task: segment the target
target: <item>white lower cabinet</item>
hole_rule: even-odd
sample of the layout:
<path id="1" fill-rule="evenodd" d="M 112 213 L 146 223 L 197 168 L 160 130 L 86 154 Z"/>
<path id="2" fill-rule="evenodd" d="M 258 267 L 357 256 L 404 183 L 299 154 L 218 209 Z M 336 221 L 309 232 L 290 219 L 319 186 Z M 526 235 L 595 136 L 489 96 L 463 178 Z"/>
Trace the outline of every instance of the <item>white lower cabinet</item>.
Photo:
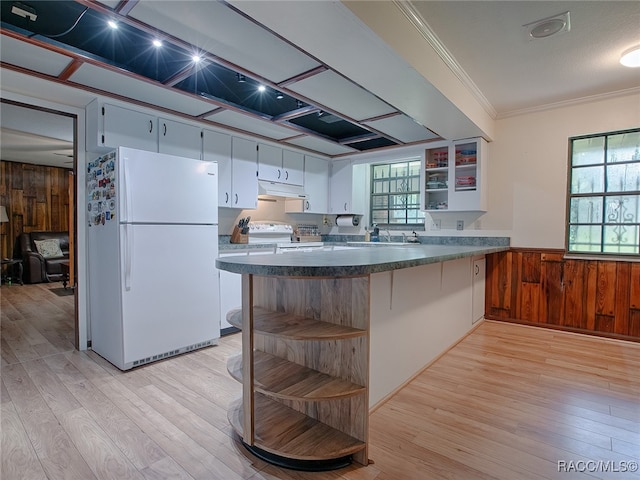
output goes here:
<path id="1" fill-rule="evenodd" d="M 227 313 L 234 309 L 240 308 L 242 303 L 241 299 L 242 295 L 241 282 L 242 275 L 229 272 L 223 270 L 219 270 L 220 280 L 219 284 L 220 294 L 220 315 L 221 323 L 220 328 L 222 334 L 226 334 L 225 329 L 233 328 L 231 324 L 227 322 Z M 248 252 L 244 251 L 243 252 L 223 253 L 219 255 L 221 258 L 235 256 L 247 256 Z"/>
<path id="2" fill-rule="evenodd" d="M 242 275 L 222 270 L 218 270 L 220 280 L 219 284 L 220 300 L 220 315 L 221 323 L 220 327 L 222 335 L 228 333 L 232 333 L 237 330 L 227 320 L 227 312 L 240 308 L 242 304 L 242 288 L 241 283 Z M 219 257 L 223 258 L 225 257 L 254 255 L 275 254 L 275 248 L 260 248 L 256 249 L 220 253 Z M 225 329 L 234 328 L 230 331 Z"/>

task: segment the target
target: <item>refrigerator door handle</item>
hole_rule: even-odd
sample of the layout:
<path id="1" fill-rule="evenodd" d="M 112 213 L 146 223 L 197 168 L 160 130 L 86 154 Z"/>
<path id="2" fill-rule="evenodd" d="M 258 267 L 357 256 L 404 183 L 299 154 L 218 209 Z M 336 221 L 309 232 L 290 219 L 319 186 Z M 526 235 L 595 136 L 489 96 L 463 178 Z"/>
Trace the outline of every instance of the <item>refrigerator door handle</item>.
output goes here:
<path id="1" fill-rule="evenodd" d="M 131 285 L 132 257 L 131 259 L 133 248 L 133 228 L 130 232 L 130 225 L 126 224 L 125 223 L 123 231 L 124 237 L 124 242 L 123 242 L 125 250 L 124 255 L 125 262 L 124 281 L 126 291 L 131 291 Z"/>
<path id="2" fill-rule="evenodd" d="M 131 200 L 130 193 L 128 187 L 128 162 L 125 161 L 121 162 L 123 171 L 123 175 L 121 188 L 124 206 L 124 211 L 125 217 L 120 219 L 121 222 L 130 222 L 132 217 L 131 212 Z"/>

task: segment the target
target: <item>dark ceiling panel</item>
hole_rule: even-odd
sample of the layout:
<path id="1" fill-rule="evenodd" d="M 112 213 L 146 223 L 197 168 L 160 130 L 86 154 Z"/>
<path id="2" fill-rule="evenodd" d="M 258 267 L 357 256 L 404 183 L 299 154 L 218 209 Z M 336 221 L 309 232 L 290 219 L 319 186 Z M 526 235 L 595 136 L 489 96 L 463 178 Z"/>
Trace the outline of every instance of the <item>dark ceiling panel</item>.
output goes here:
<path id="1" fill-rule="evenodd" d="M 262 84 L 264 90 L 260 92 L 261 83 L 251 78 L 244 76 L 220 65 L 212 63 L 200 69 L 195 73 L 184 80 L 176 84 L 175 88 L 194 94 L 217 99 L 271 117 L 292 111 L 298 108 L 297 100 Z M 277 98 L 279 93 L 282 98 Z"/>
<path id="2" fill-rule="evenodd" d="M 342 119 L 334 115 L 325 112 L 319 111 L 296 118 L 290 120 L 289 122 L 308 130 L 320 133 L 322 136 L 330 138 L 338 142 L 345 139 L 367 135 L 372 135 L 371 132 L 352 123 Z"/>

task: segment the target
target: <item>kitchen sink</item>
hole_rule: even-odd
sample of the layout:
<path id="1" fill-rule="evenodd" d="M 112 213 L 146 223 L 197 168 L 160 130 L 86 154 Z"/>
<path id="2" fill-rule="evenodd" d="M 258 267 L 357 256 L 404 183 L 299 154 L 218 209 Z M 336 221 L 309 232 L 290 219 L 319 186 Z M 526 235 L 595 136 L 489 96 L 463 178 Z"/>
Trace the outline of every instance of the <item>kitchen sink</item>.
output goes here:
<path id="1" fill-rule="evenodd" d="M 416 246 L 420 245 L 419 243 L 401 242 L 388 242 L 384 241 L 380 242 L 376 242 L 354 241 L 350 241 L 346 244 L 349 245 L 370 246 L 373 247 L 396 246 Z"/>

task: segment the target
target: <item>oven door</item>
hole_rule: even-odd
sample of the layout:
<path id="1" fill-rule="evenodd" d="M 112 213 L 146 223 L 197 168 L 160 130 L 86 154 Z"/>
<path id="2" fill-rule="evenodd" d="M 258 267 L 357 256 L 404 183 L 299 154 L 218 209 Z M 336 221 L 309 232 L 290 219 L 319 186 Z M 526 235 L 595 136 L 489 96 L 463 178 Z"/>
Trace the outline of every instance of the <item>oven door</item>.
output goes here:
<path id="1" fill-rule="evenodd" d="M 312 245 L 290 244 L 279 244 L 276 248 L 276 254 L 279 254 L 291 252 L 301 252 L 322 251 L 324 248 L 322 244 L 318 245 L 316 244 Z"/>

